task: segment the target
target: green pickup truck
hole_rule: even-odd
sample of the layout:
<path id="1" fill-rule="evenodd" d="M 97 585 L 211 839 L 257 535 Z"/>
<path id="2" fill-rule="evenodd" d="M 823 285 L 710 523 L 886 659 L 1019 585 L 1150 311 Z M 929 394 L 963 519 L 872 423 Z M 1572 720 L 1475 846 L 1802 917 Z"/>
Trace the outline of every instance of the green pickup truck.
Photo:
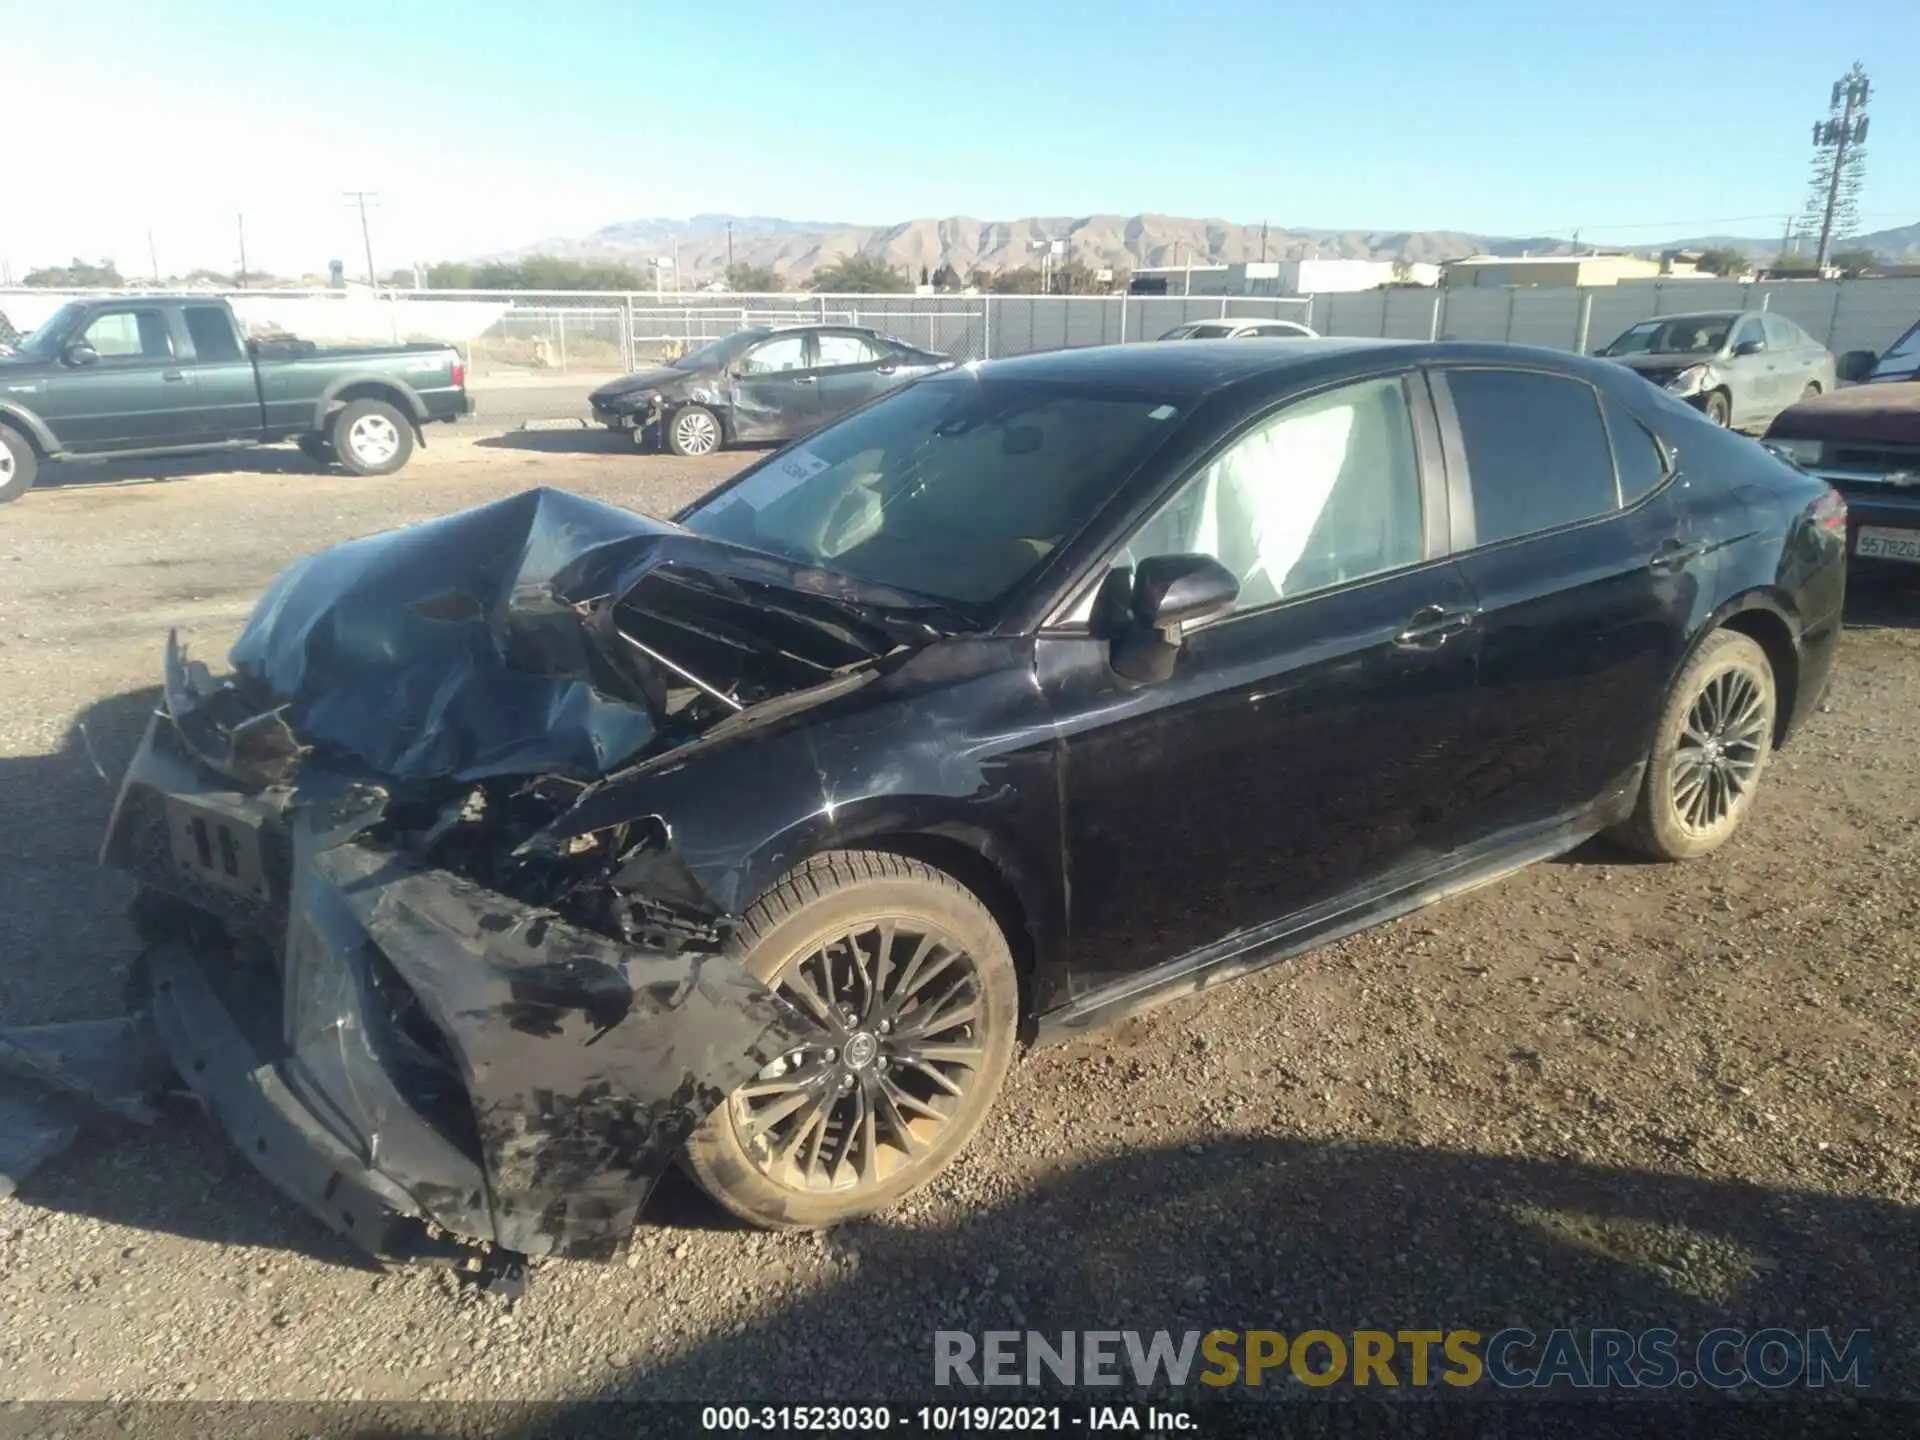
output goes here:
<path id="1" fill-rule="evenodd" d="M 209 297 L 121 296 L 71 301 L 11 348 L 0 349 L 0 502 L 16 499 L 32 487 L 42 463 L 80 458 L 147 456 L 293 441 L 313 460 L 367 476 L 391 473 L 405 465 L 425 423 L 455 421 L 472 409 L 459 356 L 450 346 L 427 344 L 328 349 L 293 340 L 249 340 L 228 302 Z"/>

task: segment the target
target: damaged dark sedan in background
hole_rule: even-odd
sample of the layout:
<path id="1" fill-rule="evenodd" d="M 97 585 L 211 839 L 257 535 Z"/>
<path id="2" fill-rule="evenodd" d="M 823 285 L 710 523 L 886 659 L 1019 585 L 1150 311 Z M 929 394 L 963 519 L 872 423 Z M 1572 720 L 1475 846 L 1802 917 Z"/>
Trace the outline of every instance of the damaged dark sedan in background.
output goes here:
<path id="1" fill-rule="evenodd" d="M 953 359 L 862 328 L 823 325 L 746 329 L 702 345 L 662 365 L 642 369 L 598 387 L 588 398 L 596 420 L 612 429 L 630 433 L 637 444 L 663 446 L 678 456 L 703 456 L 735 443 L 782 441 L 802 436 L 895 387 L 954 365 Z"/>
<path id="2" fill-rule="evenodd" d="M 1682 860 L 1723 844 L 1746 817 L 1770 753 L 1817 703 L 1829 675 L 1844 585 L 1845 508 L 1827 486 L 1612 365 L 1511 347 L 1326 341 L 1117 347 L 1029 356 L 933 376 L 761 461 L 669 522 L 541 490 L 309 556 L 273 583 L 217 677 L 169 644 L 164 701 L 123 784 L 104 858 L 137 874 L 153 1015 L 177 1067 L 255 1164 L 316 1215 L 377 1253 L 495 1271 L 536 1255 L 604 1256 L 622 1244 L 657 1177 L 677 1161 L 727 1210 L 763 1226 L 823 1226 L 880 1209 L 933 1180 L 983 1122 L 1019 1042 L 1068 1035 L 1387 919 L 1606 831 L 1653 856 Z"/>

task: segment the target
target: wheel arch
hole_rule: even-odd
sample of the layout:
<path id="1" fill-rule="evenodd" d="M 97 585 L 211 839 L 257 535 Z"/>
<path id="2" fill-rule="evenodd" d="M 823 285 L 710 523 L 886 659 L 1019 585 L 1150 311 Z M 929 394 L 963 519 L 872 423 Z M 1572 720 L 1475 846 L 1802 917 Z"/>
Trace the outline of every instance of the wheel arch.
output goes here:
<path id="1" fill-rule="evenodd" d="M 314 432 L 324 434 L 334 415 L 350 403 L 360 400 L 376 400 L 391 404 L 418 429 L 428 419 L 424 403 L 416 393 L 403 383 L 390 377 L 364 375 L 345 378 L 332 384 L 318 401 L 314 413 Z"/>
<path id="2" fill-rule="evenodd" d="M 1051 881 L 1036 858 L 1023 854 L 1020 845 L 968 819 L 934 815 L 903 816 L 895 803 L 864 815 L 841 808 L 830 823 L 820 816 L 765 843 L 734 872 L 736 913 L 741 913 L 793 869 L 820 854 L 836 850 L 875 851 L 911 858 L 952 876 L 987 908 L 1005 937 L 1019 976 L 1023 1031 L 1030 1027 L 1035 1014 L 1066 996 L 1060 918 L 1049 898 Z"/>
<path id="3" fill-rule="evenodd" d="M 37 458 L 43 460 L 54 458 L 60 447 L 52 434 L 38 417 L 14 405 L 0 403 L 0 425 L 20 433 L 34 451 Z"/>
<path id="4" fill-rule="evenodd" d="M 1775 675 L 1776 697 L 1773 743 L 1776 749 L 1785 742 L 1797 704 L 1800 679 L 1799 622 L 1788 605 L 1780 598 L 1762 589 L 1738 596 L 1721 607 L 1698 632 L 1681 664 L 1682 669 L 1710 634 L 1724 630 L 1743 634 L 1761 646 Z"/>

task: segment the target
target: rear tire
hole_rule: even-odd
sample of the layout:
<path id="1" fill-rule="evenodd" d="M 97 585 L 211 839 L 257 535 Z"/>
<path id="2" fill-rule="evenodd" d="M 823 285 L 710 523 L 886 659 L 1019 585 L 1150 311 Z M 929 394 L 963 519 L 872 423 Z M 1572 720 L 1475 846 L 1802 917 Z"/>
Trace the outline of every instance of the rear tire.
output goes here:
<path id="1" fill-rule="evenodd" d="M 367 476 L 390 474 L 399 470 L 407 463 L 414 445 L 413 423 L 385 401 L 363 399 L 350 402 L 334 417 L 328 433 L 329 441 L 339 463 L 352 474 Z"/>
<path id="2" fill-rule="evenodd" d="M 331 441 L 322 435 L 316 433 L 299 436 L 296 443 L 300 451 L 310 459 L 323 466 L 331 466 L 339 461 Z"/>
<path id="3" fill-rule="evenodd" d="M 1675 861 L 1697 858 L 1717 849 L 1733 835 L 1747 815 L 1771 754 L 1777 706 L 1777 687 L 1772 667 L 1762 647 L 1746 635 L 1724 629 L 1707 636 L 1675 680 L 1662 709 L 1634 814 L 1608 833 L 1616 842 L 1656 859 Z"/>
<path id="4" fill-rule="evenodd" d="M 7 503 L 18 499 L 33 487 L 37 477 L 38 457 L 30 441 L 19 432 L 5 425 L 0 425 L 0 503 Z"/>
<path id="5" fill-rule="evenodd" d="M 706 406 L 694 404 L 682 407 L 666 417 L 663 423 L 663 432 L 667 448 L 675 455 L 691 458 L 717 453 L 725 445 L 725 433 L 718 415 Z"/>
<path id="6" fill-rule="evenodd" d="M 1731 416 L 1731 404 L 1728 392 L 1717 390 L 1707 395 L 1703 404 L 1703 413 L 1713 423 L 1723 428 L 1730 428 Z"/>
<path id="7" fill-rule="evenodd" d="M 703 1190 L 734 1215 L 763 1228 L 823 1228 L 885 1209 L 934 1180 L 975 1134 L 989 1110 L 1011 1061 L 1020 1014 L 1015 966 L 1001 929 L 981 901 L 949 874 L 889 853 L 841 851 L 824 854 L 794 869 L 754 905 L 729 940 L 727 953 L 813 1020 L 816 1039 L 774 1062 L 712 1112 L 689 1138 L 684 1163 Z"/>

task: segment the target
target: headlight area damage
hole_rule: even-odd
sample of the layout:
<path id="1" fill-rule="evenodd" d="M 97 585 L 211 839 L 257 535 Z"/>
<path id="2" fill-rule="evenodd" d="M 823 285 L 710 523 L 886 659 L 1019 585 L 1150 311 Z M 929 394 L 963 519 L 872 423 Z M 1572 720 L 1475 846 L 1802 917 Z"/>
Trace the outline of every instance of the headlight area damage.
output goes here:
<path id="1" fill-rule="evenodd" d="M 706 1113 L 803 1037 L 802 1019 L 721 951 L 730 923 L 674 848 L 670 817 L 640 813 L 563 840 L 548 834 L 603 782 L 699 734 L 857 684 L 880 661 L 938 633 L 909 597 L 867 589 L 576 497 L 541 491 L 319 553 L 276 580 L 232 652 L 237 674 L 221 682 L 169 641 L 165 695 L 123 785 L 102 858 L 137 875 L 154 1020 L 176 1067 L 259 1169 L 322 1220 L 383 1258 L 440 1260 L 513 1284 L 526 1256 L 606 1257 L 622 1245 L 650 1188 Z"/>

